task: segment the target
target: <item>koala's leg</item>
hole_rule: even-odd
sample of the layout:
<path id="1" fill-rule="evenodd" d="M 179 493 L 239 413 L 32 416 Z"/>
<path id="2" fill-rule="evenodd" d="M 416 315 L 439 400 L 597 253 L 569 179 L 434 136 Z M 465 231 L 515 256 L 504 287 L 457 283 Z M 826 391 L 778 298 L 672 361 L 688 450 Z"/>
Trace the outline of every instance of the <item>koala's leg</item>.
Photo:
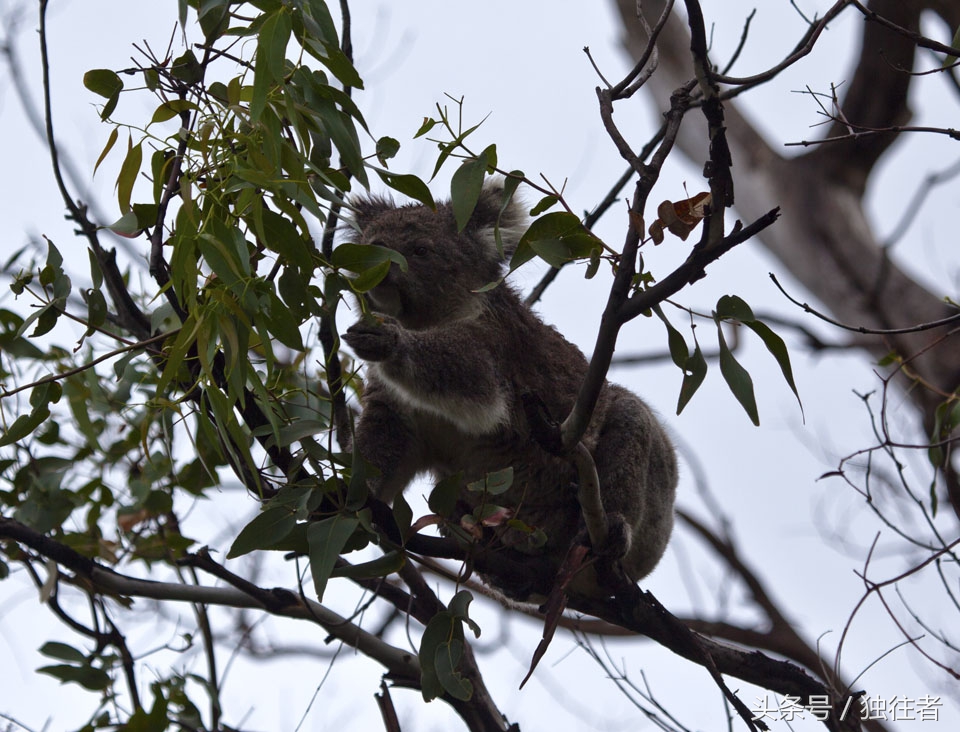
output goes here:
<path id="1" fill-rule="evenodd" d="M 423 468 L 412 430 L 409 424 L 389 403 L 377 400 L 366 401 L 355 433 L 356 447 L 361 456 L 379 470 L 381 475 L 370 480 L 370 490 L 377 497 L 389 503 L 408 485 L 416 474 Z"/>
<path id="2" fill-rule="evenodd" d="M 652 411 L 634 394 L 620 387 L 612 386 L 609 391 L 606 411 L 593 455 L 599 478 L 601 499 L 607 515 L 610 551 L 622 554 L 624 572 L 635 581 L 650 573 L 664 552 L 672 529 L 677 470 L 674 448 Z"/>

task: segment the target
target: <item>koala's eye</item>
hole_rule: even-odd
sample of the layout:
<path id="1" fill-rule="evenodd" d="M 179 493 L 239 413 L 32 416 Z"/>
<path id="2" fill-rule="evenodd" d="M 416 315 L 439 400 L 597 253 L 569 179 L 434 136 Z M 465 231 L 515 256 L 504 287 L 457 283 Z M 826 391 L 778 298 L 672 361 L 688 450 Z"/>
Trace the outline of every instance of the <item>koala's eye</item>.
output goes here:
<path id="1" fill-rule="evenodd" d="M 421 244 L 414 247 L 411 253 L 416 256 L 424 256 L 429 252 L 429 248 L 426 246 Z"/>

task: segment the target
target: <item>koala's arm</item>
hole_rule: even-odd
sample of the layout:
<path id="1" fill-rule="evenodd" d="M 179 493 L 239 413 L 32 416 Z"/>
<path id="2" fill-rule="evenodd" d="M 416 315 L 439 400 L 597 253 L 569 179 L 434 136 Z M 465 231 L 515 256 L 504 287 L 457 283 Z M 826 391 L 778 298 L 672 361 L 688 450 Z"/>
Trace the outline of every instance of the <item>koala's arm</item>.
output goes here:
<path id="1" fill-rule="evenodd" d="M 388 398 L 382 394 L 382 385 L 374 383 L 369 385 L 364 401 L 365 405 L 355 433 L 356 446 L 359 453 L 379 471 L 380 475 L 369 481 L 371 491 L 379 498 L 390 503 L 410 482 L 422 468 L 420 454 L 409 424 L 404 419 L 392 406 Z"/>
<path id="2" fill-rule="evenodd" d="M 487 434 L 510 421 L 510 389 L 495 358 L 495 348 L 485 341 L 483 328 L 468 322 L 421 330 L 404 329 L 395 319 L 387 317 L 361 320 L 349 329 L 344 337 L 357 355 L 372 365 L 378 379 L 395 400 L 403 404 L 449 420 L 467 434 Z"/>

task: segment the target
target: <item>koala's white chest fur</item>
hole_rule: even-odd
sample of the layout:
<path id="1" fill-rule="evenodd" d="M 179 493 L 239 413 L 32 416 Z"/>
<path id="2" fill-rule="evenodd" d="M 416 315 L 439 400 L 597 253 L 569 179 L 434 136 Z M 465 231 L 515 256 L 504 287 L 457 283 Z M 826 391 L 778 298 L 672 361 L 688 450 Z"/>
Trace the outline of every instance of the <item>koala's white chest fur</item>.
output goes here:
<path id="1" fill-rule="evenodd" d="M 411 389 L 398 379 L 392 378 L 385 368 L 375 363 L 367 366 L 386 388 L 393 398 L 405 407 L 413 411 L 421 411 L 433 416 L 450 422 L 463 433 L 473 436 L 491 435 L 511 420 L 506 396 L 502 393 L 495 394 L 491 400 L 480 401 L 468 395 L 427 391 L 420 387 Z"/>

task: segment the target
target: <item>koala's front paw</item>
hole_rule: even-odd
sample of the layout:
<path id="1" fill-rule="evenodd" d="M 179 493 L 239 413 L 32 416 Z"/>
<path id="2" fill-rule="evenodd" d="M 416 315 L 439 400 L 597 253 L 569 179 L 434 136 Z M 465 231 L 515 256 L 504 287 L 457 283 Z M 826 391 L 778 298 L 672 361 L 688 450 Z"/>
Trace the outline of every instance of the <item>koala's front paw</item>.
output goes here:
<path id="1" fill-rule="evenodd" d="M 382 361 L 389 357 L 396 349 L 400 334 L 400 326 L 394 319 L 387 316 L 369 315 L 357 322 L 346 331 L 343 338 L 359 358 L 370 362 Z"/>

